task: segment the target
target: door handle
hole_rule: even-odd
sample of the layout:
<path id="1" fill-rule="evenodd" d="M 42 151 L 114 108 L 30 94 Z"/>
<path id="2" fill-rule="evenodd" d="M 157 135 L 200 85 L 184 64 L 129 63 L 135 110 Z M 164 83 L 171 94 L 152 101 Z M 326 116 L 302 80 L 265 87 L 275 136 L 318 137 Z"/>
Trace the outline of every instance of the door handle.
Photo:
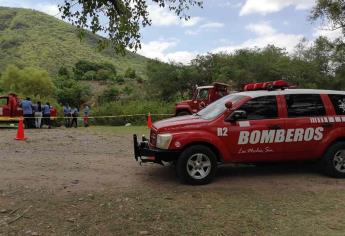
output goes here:
<path id="1" fill-rule="evenodd" d="M 324 123 L 323 122 L 322 127 L 326 128 L 330 128 L 334 125 L 331 123 Z"/>
<path id="2" fill-rule="evenodd" d="M 271 130 L 278 130 L 283 128 L 279 125 L 270 125 L 267 127 Z"/>

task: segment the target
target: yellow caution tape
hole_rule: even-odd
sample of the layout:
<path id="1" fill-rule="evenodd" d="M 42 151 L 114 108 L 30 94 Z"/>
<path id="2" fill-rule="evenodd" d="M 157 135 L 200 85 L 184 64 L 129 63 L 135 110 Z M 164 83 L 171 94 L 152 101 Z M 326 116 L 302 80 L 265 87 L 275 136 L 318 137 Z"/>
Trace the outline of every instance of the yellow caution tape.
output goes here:
<path id="1" fill-rule="evenodd" d="M 89 116 L 86 118 L 91 119 L 95 119 L 112 118 L 118 118 L 129 117 L 133 117 L 148 116 L 148 114 L 130 114 L 128 115 L 118 115 L 100 116 Z M 24 117 L 0 117 L 0 121 L 18 121 Z M 75 118 L 82 119 L 86 117 L 87 116 L 69 117 L 59 117 L 51 116 L 50 119 L 56 119 Z M 175 114 L 149 114 L 152 116 L 172 116 Z M 33 119 L 38 118 L 45 119 L 45 117 L 25 117 L 25 118 L 29 119 Z"/>

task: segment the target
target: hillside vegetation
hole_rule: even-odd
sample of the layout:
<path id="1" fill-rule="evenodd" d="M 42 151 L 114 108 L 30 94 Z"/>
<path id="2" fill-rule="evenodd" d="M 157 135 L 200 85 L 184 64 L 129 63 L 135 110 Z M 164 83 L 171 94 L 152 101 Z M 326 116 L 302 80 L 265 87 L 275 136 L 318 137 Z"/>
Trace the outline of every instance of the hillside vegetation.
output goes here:
<path id="1" fill-rule="evenodd" d="M 97 50 L 97 41 L 101 38 L 88 32 L 81 42 L 79 38 L 77 28 L 71 25 L 46 14 L 32 10 L 24 9 L 0 7 L 0 73 L 9 65 L 13 64 L 21 68 L 28 67 L 34 67 L 44 69 L 52 75 L 56 75 L 58 71 L 61 67 L 72 68 L 79 60 L 85 60 L 96 63 L 108 63 L 113 64 L 118 72 L 123 73 L 129 68 L 133 68 L 140 76 L 145 78 L 146 74 L 146 63 L 148 59 L 140 55 L 128 52 L 125 56 L 120 55 L 116 55 L 112 49 L 108 49 L 101 51 Z"/>

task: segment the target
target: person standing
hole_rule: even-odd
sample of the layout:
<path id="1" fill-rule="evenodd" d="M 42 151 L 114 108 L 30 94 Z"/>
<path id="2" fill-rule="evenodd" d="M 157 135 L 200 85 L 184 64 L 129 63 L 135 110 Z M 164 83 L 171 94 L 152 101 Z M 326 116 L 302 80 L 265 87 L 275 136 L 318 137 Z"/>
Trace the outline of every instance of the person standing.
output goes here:
<path id="1" fill-rule="evenodd" d="M 35 125 L 36 128 L 41 128 L 42 118 L 43 115 L 42 110 L 42 106 L 40 101 L 38 101 L 36 105 L 35 103 L 34 109 Z"/>
<path id="2" fill-rule="evenodd" d="M 51 127 L 50 112 L 50 107 L 51 109 L 49 102 L 47 102 L 43 107 L 43 115 L 44 123 L 48 126 L 49 130 Z"/>
<path id="3" fill-rule="evenodd" d="M 88 127 L 89 125 L 89 119 L 90 109 L 88 105 L 87 104 L 84 108 L 83 113 L 84 111 L 84 116 L 83 120 L 84 124 L 84 127 Z"/>
<path id="4" fill-rule="evenodd" d="M 70 104 L 66 104 L 63 108 L 64 115 L 65 127 L 68 128 L 71 126 L 71 109 L 69 105 Z"/>
<path id="5" fill-rule="evenodd" d="M 74 123 L 75 126 L 73 127 L 77 128 L 78 127 L 78 123 L 77 122 L 79 110 L 75 107 L 72 109 L 72 116 L 71 127 L 72 127 Z"/>
<path id="6" fill-rule="evenodd" d="M 21 106 L 23 111 L 24 121 L 25 128 L 28 129 L 32 127 L 31 124 L 33 117 L 33 112 L 31 99 L 28 97 L 21 102 Z"/>

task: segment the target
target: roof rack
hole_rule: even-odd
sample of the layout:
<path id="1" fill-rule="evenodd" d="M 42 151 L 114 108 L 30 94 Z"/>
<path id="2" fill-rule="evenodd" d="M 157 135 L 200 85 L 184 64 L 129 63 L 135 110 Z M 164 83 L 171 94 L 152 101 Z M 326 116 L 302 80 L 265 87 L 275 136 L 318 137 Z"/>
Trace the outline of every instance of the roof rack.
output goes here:
<path id="1" fill-rule="evenodd" d="M 274 81 L 255 83 L 251 83 L 243 84 L 242 87 L 243 91 L 251 91 L 262 90 L 266 90 L 271 91 L 279 89 L 283 90 L 290 87 L 290 86 L 286 81 L 282 80 L 276 80 L 278 81 Z"/>

